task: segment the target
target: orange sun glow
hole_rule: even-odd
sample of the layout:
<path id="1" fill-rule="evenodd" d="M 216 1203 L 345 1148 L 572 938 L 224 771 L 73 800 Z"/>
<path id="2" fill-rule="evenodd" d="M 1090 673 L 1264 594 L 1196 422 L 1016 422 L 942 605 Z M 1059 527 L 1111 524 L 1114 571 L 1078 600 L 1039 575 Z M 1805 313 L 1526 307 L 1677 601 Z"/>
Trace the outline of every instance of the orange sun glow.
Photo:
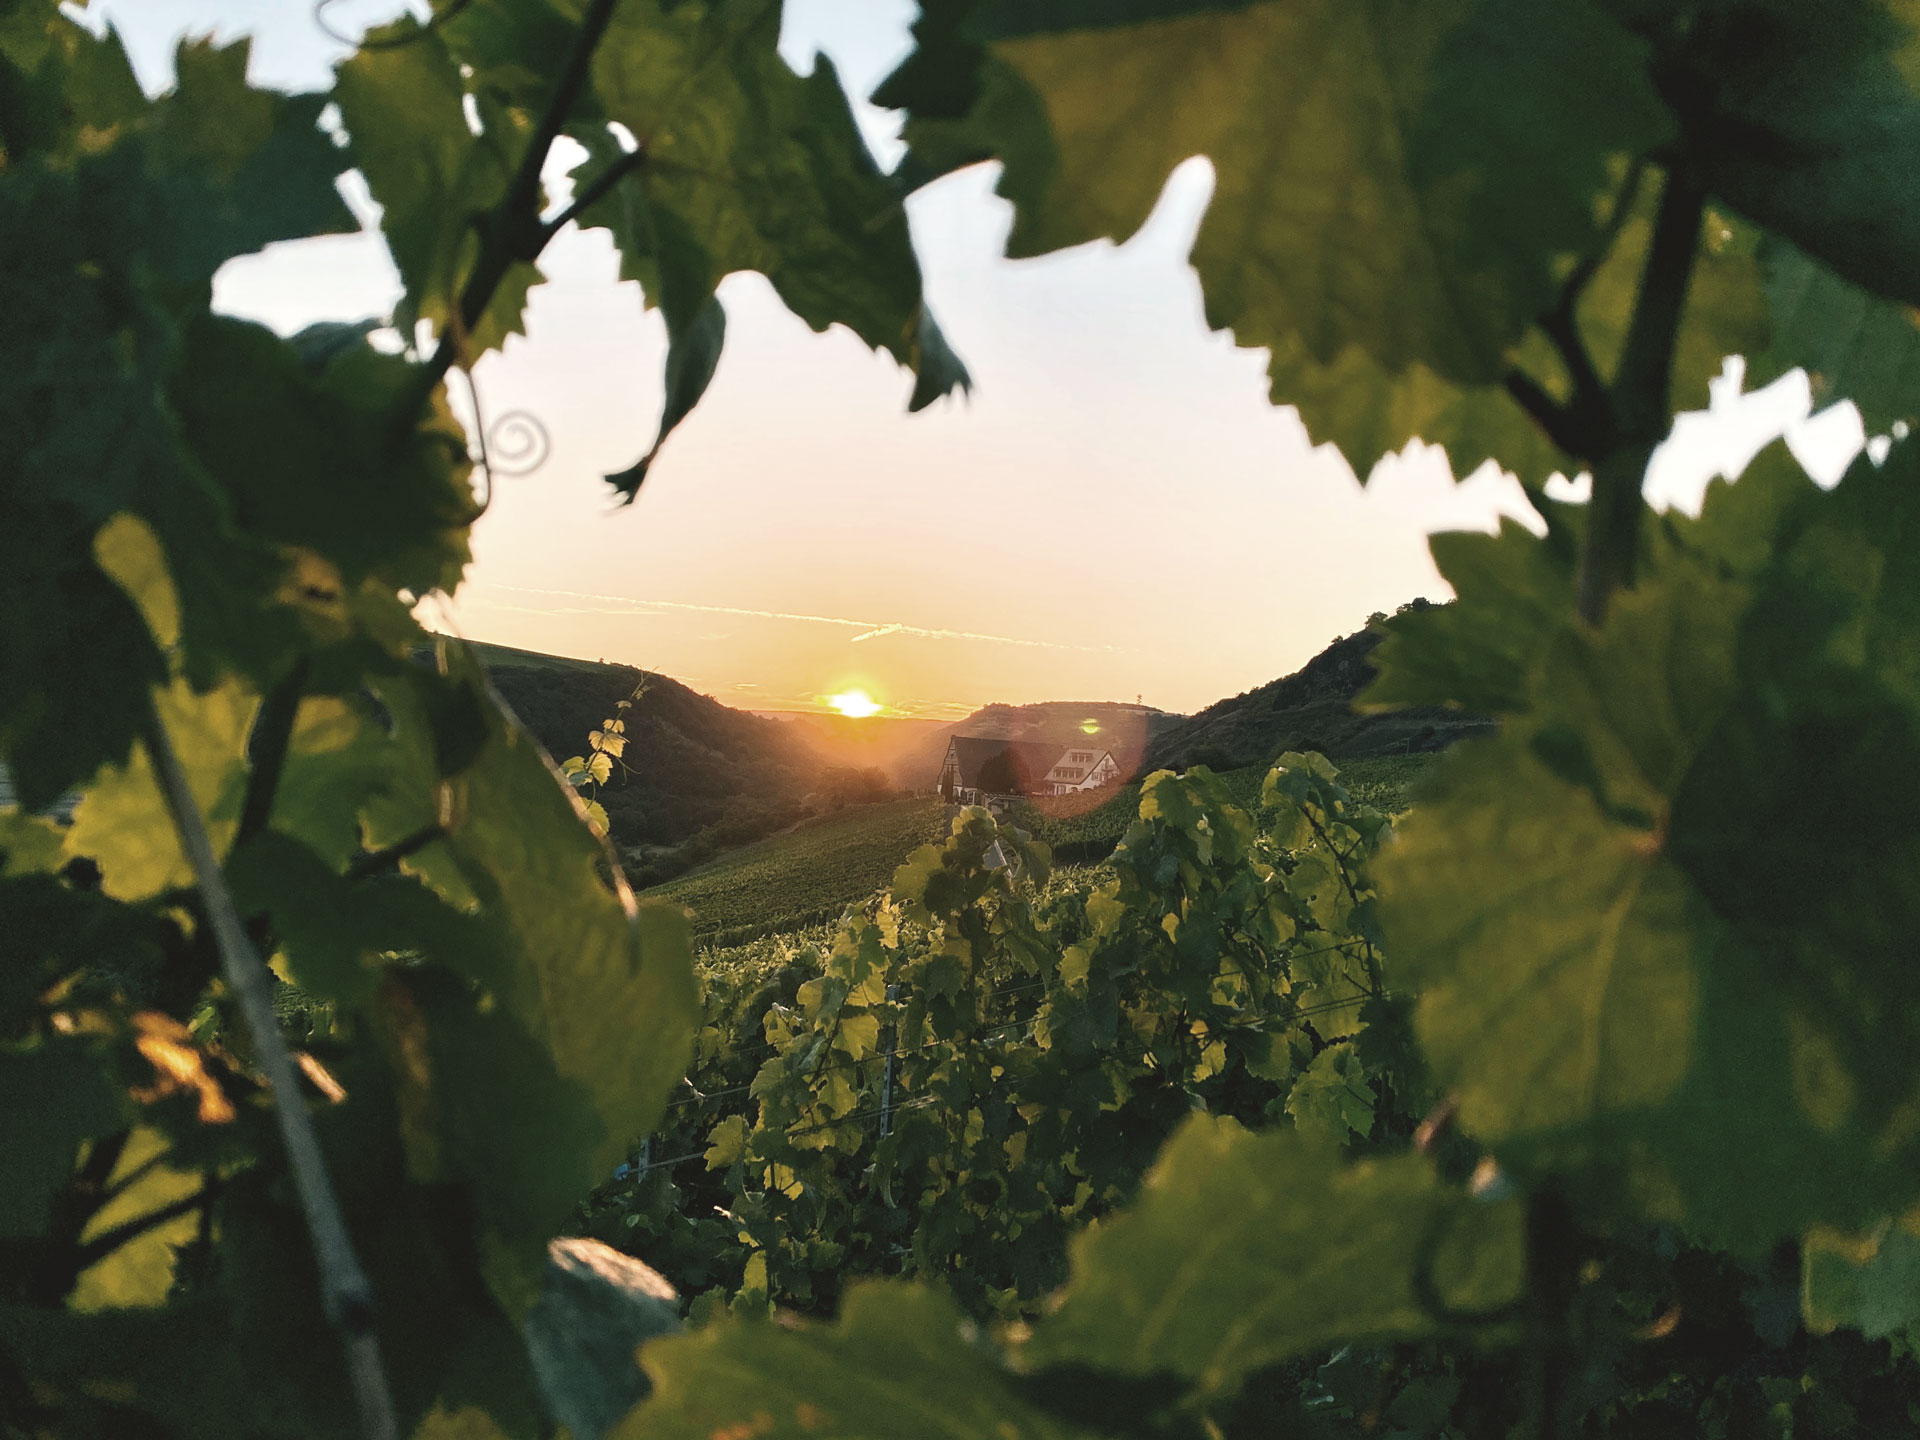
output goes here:
<path id="1" fill-rule="evenodd" d="M 862 690 L 855 689 L 846 691 L 827 697 L 827 703 L 844 716 L 851 718 L 865 718 L 878 714 L 883 707 Z"/>

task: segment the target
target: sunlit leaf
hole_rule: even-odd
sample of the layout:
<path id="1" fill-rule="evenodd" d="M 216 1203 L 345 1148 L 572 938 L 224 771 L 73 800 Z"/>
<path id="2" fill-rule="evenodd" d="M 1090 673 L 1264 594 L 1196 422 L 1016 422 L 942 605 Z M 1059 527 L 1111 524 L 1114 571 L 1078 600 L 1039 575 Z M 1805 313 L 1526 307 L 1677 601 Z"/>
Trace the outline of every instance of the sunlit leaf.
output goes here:
<path id="1" fill-rule="evenodd" d="M 1442 1330 L 1446 1321 L 1433 1307 L 1485 1311 L 1511 1302 L 1521 1289 L 1521 1217 L 1516 1202 L 1482 1203 L 1442 1183 L 1427 1158 L 1411 1153 L 1344 1164 L 1333 1147 L 1287 1132 L 1254 1134 L 1231 1122 L 1195 1117 L 1164 1148 L 1135 1207 L 1072 1244 L 1073 1274 L 1062 1306 L 1037 1327 L 1025 1354 L 1032 1365 L 1086 1364 L 1135 1376 L 1174 1371 L 1213 1391 L 1232 1391 L 1246 1375 L 1293 1356 L 1345 1343 L 1420 1336 Z"/>
<path id="2" fill-rule="evenodd" d="M 655 1393 L 610 1433 L 617 1437 L 706 1440 L 718 1433 L 777 1440 L 820 1435 L 938 1434 L 960 1440 L 1037 1440 L 1085 1433 L 1021 1402 L 991 1351 L 978 1344 L 950 1301 L 930 1290 L 871 1282 L 849 1291 L 836 1324 L 781 1328 L 767 1322 L 734 1320 L 643 1346 L 640 1358 Z"/>

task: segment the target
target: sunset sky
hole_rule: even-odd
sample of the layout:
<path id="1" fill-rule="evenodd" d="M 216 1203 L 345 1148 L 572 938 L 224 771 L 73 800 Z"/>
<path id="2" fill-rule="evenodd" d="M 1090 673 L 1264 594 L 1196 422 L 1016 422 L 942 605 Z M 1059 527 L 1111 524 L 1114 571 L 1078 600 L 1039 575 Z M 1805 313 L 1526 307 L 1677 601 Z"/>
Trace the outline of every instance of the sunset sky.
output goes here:
<path id="1" fill-rule="evenodd" d="M 523 338 L 481 362 L 476 375 L 486 413 L 532 412 L 551 436 L 551 456 L 533 475 L 503 480 L 475 533 L 476 560 L 456 598 L 422 617 L 476 639 L 645 666 L 745 709 L 816 709 L 832 694 L 862 688 L 895 713 L 948 717 L 993 700 L 1120 699 L 1188 711 L 1291 671 L 1334 637 L 1415 596 L 1446 597 L 1423 544 L 1431 529 L 1491 526 L 1499 512 L 1522 513 L 1517 486 L 1490 470 L 1456 486 L 1437 451 L 1387 461 L 1364 490 L 1337 453 L 1311 448 L 1293 412 L 1267 404 L 1263 354 L 1206 331 L 1187 252 L 1211 182 L 1204 160 L 1177 170 L 1152 220 L 1134 240 L 1016 264 L 997 258 L 1010 218 L 984 166 L 943 180 L 908 205 L 933 310 L 977 381 L 972 398 L 906 415 L 911 378 L 842 330 L 813 336 L 755 275 L 725 281 L 729 342 L 713 388 L 668 445 L 635 506 L 615 507 L 599 475 L 631 464 L 653 437 L 665 332 L 617 270 L 604 236 L 568 233 L 548 251 Z M 168 84 L 171 45 L 181 33 L 255 34 L 255 83 L 321 89 L 342 49 L 317 29 L 309 0 L 95 0 L 122 30 L 150 89 Z M 231 263 L 216 280 L 217 304 L 282 329 L 387 312 L 399 289 L 377 235 L 307 241 Z M 1737 398 L 1737 368 L 1709 416 L 1689 417 L 1658 462 L 1652 490 L 1665 503 L 1691 504 L 1709 477 L 1782 429 L 1819 475 L 1834 476 L 1861 436 L 1850 407 L 1806 421 L 1806 384 L 1795 374 L 1759 397 Z M 823 49 L 857 98 L 905 54 L 914 7 L 905 0 L 789 0 L 782 49 L 801 70 Z M 339 0 L 327 19 L 346 34 L 400 9 L 392 0 Z M 885 165 L 899 153 L 888 114 L 863 106 L 862 124 Z"/>

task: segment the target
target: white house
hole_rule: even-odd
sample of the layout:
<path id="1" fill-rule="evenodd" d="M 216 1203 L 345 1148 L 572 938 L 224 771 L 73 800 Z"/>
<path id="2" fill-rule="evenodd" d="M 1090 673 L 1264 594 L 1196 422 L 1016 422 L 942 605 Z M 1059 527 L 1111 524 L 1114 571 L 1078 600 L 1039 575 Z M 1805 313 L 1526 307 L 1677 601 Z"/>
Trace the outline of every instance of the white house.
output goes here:
<path id="1" fill-rule="evenodd" d="M 1056 795 L 1095 789 L 1121 779 L 1120 767 L 1109 750 L 1088 745 L 1067 746 L 1054 742 L 958 736 L 951 738 L 937 784 L 940 793 L 963 804 L 977 804 L 994 795 Z"/>

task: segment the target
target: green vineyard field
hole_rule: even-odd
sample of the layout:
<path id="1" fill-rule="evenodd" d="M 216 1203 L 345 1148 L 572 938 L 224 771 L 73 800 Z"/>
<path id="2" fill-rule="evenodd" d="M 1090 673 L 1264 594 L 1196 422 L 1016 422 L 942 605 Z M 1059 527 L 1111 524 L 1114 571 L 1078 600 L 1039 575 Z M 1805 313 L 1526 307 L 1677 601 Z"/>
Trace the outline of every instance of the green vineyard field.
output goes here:
<path id="1" fill-rule="evenodd" d="M 679 902 L 693 910 L 693 933 L 703 944 L 726 945 L 837 918 L 847 904 L 861 900 L 887 885 L 909 851 L 944 834 L 944 802 L 932 795 L 852 808 L 804 823 L 789 831 L 733 852 L 700 869 L 645 893 Z"/>
<path id="2" fill-rule="evenodd" d="M 1092 863 L 1105 858 L 1137 815 L 1141 786 L 1136 780 L 1115 791 L 1109 799 L 1091 810 L 1078 810 L 1079 797 L 1052 797 L 1022 803 L 1015 818 L 1018 823 L 1052 848 L 1059 863 Z M 1407 811 L 1417 782 L 1438 756 L 1432 753 L 1361 758 L 1337 762 L 1342 783 L 1357 800 L 1395 816 Z M 1238 804 L 1257 812 L 1267 767 L 1261 764 L 1226 772 L 1221 775 Z"/>

